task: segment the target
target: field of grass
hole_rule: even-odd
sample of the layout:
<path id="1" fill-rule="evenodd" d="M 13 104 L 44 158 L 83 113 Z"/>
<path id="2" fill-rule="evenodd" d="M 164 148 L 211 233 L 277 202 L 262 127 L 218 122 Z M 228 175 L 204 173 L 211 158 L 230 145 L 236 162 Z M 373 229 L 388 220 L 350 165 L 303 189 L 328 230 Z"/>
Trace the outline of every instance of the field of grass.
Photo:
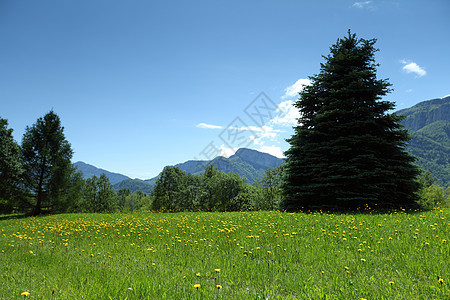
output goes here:
<path id="1" fill-rule="evenodd" d="M 69 214 L 17 219 L 0 219 L 0 299 L 32 298 L 37 299 L 445 299 L 450 299 L 450 209 L 436 209 L 431 211 L 407 213 L 403 211 L 381 214 L 348 214 L 259 212 L 221 213 L 146 213 L 124 214 Z"/>

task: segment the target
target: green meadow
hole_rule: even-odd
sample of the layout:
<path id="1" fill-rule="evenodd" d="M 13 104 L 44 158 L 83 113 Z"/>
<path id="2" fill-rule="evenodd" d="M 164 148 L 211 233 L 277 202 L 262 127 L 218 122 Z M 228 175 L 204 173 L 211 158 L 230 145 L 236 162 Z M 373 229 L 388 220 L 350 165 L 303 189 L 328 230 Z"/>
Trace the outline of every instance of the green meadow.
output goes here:
<path id="1" fill-rule="evenodd" d="M 323 213 L 243 212 L 218 213 L 198 212 L 174 213 L 95 214 L 68 214 L 0 220 L 0 266 L 1 272 L 0 299 L 286 299 L 450 299 L 450 209 L 437 208 L 429 211 L 339 214 Z"/>

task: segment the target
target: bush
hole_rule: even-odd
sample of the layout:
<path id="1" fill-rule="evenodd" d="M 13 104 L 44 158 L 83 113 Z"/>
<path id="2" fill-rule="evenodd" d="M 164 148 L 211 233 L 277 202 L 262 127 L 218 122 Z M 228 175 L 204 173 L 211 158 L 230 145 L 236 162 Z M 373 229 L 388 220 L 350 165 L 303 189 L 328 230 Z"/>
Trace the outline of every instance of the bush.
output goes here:
<path id="1" fill-rule="evenodd" d="M 449 206 L 450 198 L 450 192 L 449 188 L 445 189 L 443 187 L 433 184 L 432 185 L 421 188 L 418 193 L 419 195 L 418 204 L 424 209 L 431 209 L 436 206 Z"/>

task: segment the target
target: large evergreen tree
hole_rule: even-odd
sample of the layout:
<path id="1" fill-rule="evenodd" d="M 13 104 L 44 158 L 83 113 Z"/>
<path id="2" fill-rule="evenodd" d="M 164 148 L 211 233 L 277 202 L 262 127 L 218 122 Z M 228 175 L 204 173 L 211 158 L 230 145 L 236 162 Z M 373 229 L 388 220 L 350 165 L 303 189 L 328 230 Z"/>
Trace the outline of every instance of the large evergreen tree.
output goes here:
<path id="1" fill-rule="evenodd" d="M 23 170 L 21 160 L 21 150 L 19 145 L 17 144 L 12 135 L 13 130 L 8 128 L 8 123 L 6 119 L 0 118 L 0 213 L 7 213 L 12 211 L 17 201 L 20 197 L 19 188 L 19 183 Z"/>
<path id="2" fill-rule="evenodd" d="M 73 152 L 69 143 L 65 138 L 64 131 L 59 116 L 51 110 L 43 117 L 39 118 L 33 126 L 27 127 L 22 142 L 22 159 L 25 171 L 23 178 L 23 185 L 25 190 L 29 195 L 27 200 L 22 205 L 23 210 L 28 210 L 34 214 L 62 211 L 66 206 L 64 202 L 70 200 L 67 196 L 71 181 L 71 176 L 75 170 L 71 164 L 71 160 Z"/>
<path id="3" fill-rule="evenodd" d="M 354 209 L 367 204 L 372 207 L 397 207 L 415 205 L 417 186 L 415 179 L 419 170 L 411 163 L 415 160 L 404 149 L 409 138 L 406 130 L 399 125 L 400 117 L 390 112 L 394 107 L 394 103 L 387 101 L 381 101 L 382 97 L 391 91 L 390 84 L 386 79 L 380 80 L 376 78 L 375 47 L 375 39 L 369 40 L 359 39 L 349 31 L 348 36 L 338 40 L 330 49 L 330 53 L 321 65 L 320 74 L 310 77 L 312 84 L 304 89 L 295 105 L 300 111 L 301 115 L 293 135 L 288 141 L 292 147 L 286 152 L 286 176 L 283 189 L 285 197 L 280 208 L 291 211 L 305 208 Z"/>

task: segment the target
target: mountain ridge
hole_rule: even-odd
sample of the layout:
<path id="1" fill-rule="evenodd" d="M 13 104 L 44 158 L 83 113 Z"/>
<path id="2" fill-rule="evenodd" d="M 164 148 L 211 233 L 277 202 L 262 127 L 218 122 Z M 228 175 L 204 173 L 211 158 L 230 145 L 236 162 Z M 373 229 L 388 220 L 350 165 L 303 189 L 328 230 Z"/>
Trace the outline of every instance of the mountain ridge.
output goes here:
<path id="1" fill-rule="evenodd" d="M 247 182 L 251 184 L 259 181 L 268 168 L 274 168 L 282 164 L 283 160 L 272 155 L 255 150 L 246 148 L 240 148 L 233 155 L 228 158 L 222 156 L 218 156 L 211 160 L 190 160 L 172 166 L 178 167 L 186 173 L 196 175 L 201 174 L 207 166 L 212 165 L 221 171 L 227 173 L 231 172 L 236 173 L 240 176 L 247 178 Z M 84 178 L 91 178 L 93 175 L 100 176 L 103 172 L 109 179 L 111 175 L 114 182 L 110 179 L 116 192 L 121 189 L 128 188 L 133 193 L 140 189 L 146 193 L 150 193 L 154 186 L 159 175 L 153 178 L 143 180 L 130 178 L 124 175 L 122 180 L 118 180 L 117 175 L 122 175 L 117 173 L 113 173 L 82 162 L 77 162 L 74 164 L 83 174 Z"/>
<path id="2" fill-rule="evenodd" d="M 409 108 L 403 109 L 396 112 L 398 115 L 402 115 L 406 117 L 401 123 L 409 132 L 412 138 L 406 147 L 406 150 L 417 158 L 416 164 L 424 170 L 429 171 L 437 179 L 436 183 L 444 187 L 449 186 L 450 180 L 450 96 L 434 99 L 420 102 Z"/>
<path id="3" fill-rule="evenodd" d="M 431 172 L 437 179 L 437 183 L 443 186 L 448 186 L 450 181 L 450 96 L 428 100 L 420 102 L 409 108 L 401 109 L 394 113 L 405 116 L 401 123 L 409 131 L 412 138 L 406 147 L 407 151 L 418 158 L 416 164 L 423 169 Z M 198 176 L 208 165 L 212 164 L 221 171 L 226 173 L 233 172 L 247 178 L 247 182 L 251 184 L 257 182 L 268 168 L 273 168 L 282 164 L 283 160 L 272 155 L 248 148 L 241 148 L 228 158 L 219 156 L 211 160 L 191 160 L 173 165 L 188 173 Z M 109 178 L 116 191 L 127 187 L 133 193 L 140 189 L 149 194 L 159 175 L 146 180 L 134 179 L 124 175 L 107 171 L 82 162 L 77 162 L 73 164 L 82 172 L 84 177 L 88 178 L 94 175 L 99 176 L 103 173 Z"/>

